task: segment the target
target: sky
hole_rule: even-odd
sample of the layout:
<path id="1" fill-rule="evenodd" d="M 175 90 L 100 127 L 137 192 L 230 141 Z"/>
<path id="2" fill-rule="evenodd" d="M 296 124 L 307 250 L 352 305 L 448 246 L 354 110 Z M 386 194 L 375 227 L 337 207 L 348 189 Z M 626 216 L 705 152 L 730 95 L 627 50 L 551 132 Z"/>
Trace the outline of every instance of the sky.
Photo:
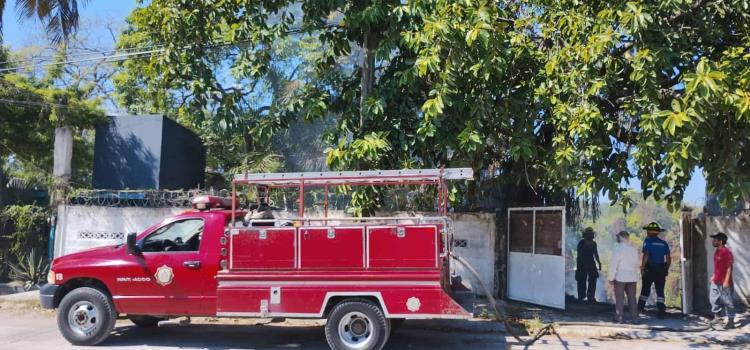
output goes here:
<path id="1" fill-rule="evenodd" d="M 84 25 L 92 23 L 93 35 L 98 35 L 109 38 L 110 34 L 99 24 L 103 21 L 123 25 L 126 17 L 137 5 L 136 0 L 114 0 L 110 1 L 102 0 L 94 0 L 81 10 L 80 22 Z M 3 28 L 4 42 L 14 50 L 20 49 L 26 46 L 46 46 L 47 44 L 43 35 L 43 28 L 37 20 L 24 20 L 19 22 L 14 7 L 9 4 L 3 16 Z M 701 207 L 705 204 L 705 191 L 706 185 L 705 178 L 700 169 L 696 169 L 686 192 L 684 200 L 686 204 Z M 636 178 L 629 183 L 632 188 L 640 189 L 640 181 Z M 601 203 L 608 203 L 604 199 Z"/>
<path id="2" fill-rule="evenodd" d="M 3 14 L 3 27 L 4 43 L 14 49 L 18 49 L 24 46 L 33 45 L 46 45 L 43 36 L 39 33 L 43 33 L 43 28 L 39 22 L 35 20 L 23 20 L 19 22 L 14 2 L 9 1 L 6 10 Z M 137 5 L 136 0 L 93 0 L 80 10 L 81 15 L 80 20 L 81 24 L 87 21 L 99 21 L 103 19 L 118 21 L 123 23 L 126 17 Z M 101 35 L 105 35 L 109 36 L 109 33 L 102 32 Z"/>

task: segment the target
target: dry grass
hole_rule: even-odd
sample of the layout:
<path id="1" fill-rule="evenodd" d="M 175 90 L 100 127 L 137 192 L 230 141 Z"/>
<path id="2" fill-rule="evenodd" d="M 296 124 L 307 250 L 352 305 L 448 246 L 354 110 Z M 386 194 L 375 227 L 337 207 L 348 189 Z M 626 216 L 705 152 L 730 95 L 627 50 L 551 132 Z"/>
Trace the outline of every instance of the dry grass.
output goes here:
<path id="1" fill-rule="evenodd" d="M 519 319 L 519 323 L 523 325 L 528 334 L 532 336 L 538 333 L 545 325 L 542 321 L 538 314 L 533 316 L 535 317 L 528 319 Z"/>
<path id="2" fill-rule="evenodd" d="M 52 310 L 48 310 L 42 309 L 40 305 L 39 300 L 16 300 L 0 299 L 0 311 L 33 311 L 37 312 L 41 314 L 52 314 L 55 312 Z"/>

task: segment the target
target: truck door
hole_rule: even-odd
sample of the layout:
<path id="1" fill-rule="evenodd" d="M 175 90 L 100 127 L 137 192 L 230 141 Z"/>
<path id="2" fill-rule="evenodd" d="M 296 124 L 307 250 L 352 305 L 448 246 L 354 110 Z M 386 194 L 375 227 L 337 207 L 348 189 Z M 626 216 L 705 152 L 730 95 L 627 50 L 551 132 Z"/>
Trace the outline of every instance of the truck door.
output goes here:
<path id="1" fill-rule="evenodd" d="M 215 271 L 208 271 L 209 266 L 204 266 L 207 242 L 202 241 L 205 224 L 204 219 L 199 217 L 183 217 L 160 226 L 140 240 L 141 255 L 130 256 L 133 260 L 128 273 L 117 277 L 118 285 L 129 282 L 133 288 L 119 288 L 123 297 L 120 302 L 123 312 L 133 314 L 195 315 L 207 314 L 208 303 L 205 299 L 213 296 L 208 279 L 215 275 Z"/>

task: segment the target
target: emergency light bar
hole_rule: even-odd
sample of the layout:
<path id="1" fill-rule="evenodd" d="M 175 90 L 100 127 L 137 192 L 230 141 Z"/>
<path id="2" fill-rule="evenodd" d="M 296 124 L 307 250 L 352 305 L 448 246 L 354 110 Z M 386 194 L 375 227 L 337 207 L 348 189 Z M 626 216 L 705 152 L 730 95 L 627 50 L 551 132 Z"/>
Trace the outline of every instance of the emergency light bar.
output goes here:
<path id="1" fill-rule="evenodd" d="M 442 169 L 419 169 L 385 170 L 349 171 L 327 172 L 268 173 L 250 174 L 239 174 L 234 177 L 234 183 L 242 183 L 263 184 L 272 186 L 295 185 L 303 181 L 307 185 L 338 185 L 371 183 L 375 184 L 380 183 L 422 181 L 428 182 L 441 180 L 473 180 L 473 170 L 469 168 L 444 168 Z"/>
<path id="2" fill-rule="evenodd" d="M 232 199 L 223 197 L 204 195 L 198 196 L 191 200 L 193 208 L 199 210 L 222 209 L 232 209 Z M 238 201 L 235 200 L 235 205 L 236 203 L 238 207 Z"/>

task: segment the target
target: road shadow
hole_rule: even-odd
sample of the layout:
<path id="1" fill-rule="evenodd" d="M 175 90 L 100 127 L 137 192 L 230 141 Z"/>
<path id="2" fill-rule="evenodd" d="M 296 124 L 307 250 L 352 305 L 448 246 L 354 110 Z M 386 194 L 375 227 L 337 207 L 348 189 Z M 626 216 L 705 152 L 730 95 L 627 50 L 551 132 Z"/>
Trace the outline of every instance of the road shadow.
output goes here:
<path id="1" fill-rule="evenodd" d="M 170 326 L 159 328 L 141 328 L 126 323 L 118 324 L 111 336 L 99 346 L 104 347 L 129 347 L 133 346 L 164 349 L 175 349 L 184 348 L 214 350 L 231 349 L 251 349 L 255 350 L 274 349 L 300 349 L 323 350 L 328 349 L 323 326 L 295 326 L 282 323 L 249 325 L 245 324 L 191 324 L 179 326 Z M 411 325 L 407 322 L 399 330 L 392 333 L 385 349 L 431 350 L 436 349 L 505 349 L 505 334 L 501 332 L 468 332 L 459 329 L 449 330 L 443 328 L 427 329 L 420 322 Z"/>
<path id="2" fill-rule="evenodd" d="M 118 325 L 108 339 L 98 346 L 107 347 L 140 346 L 167 348 L 193 348 L 211 350 L 230 349 L 276 349 L 280 348 L 291 349 L 299 348 L 312 349 L 328 349 L 322 326 L 301 326 L 291 327 L 287 326 L 232 324 L 189 324 L 180 326 L 170 326 L 158 328 L 143 328 L 132 325 Z"/>

